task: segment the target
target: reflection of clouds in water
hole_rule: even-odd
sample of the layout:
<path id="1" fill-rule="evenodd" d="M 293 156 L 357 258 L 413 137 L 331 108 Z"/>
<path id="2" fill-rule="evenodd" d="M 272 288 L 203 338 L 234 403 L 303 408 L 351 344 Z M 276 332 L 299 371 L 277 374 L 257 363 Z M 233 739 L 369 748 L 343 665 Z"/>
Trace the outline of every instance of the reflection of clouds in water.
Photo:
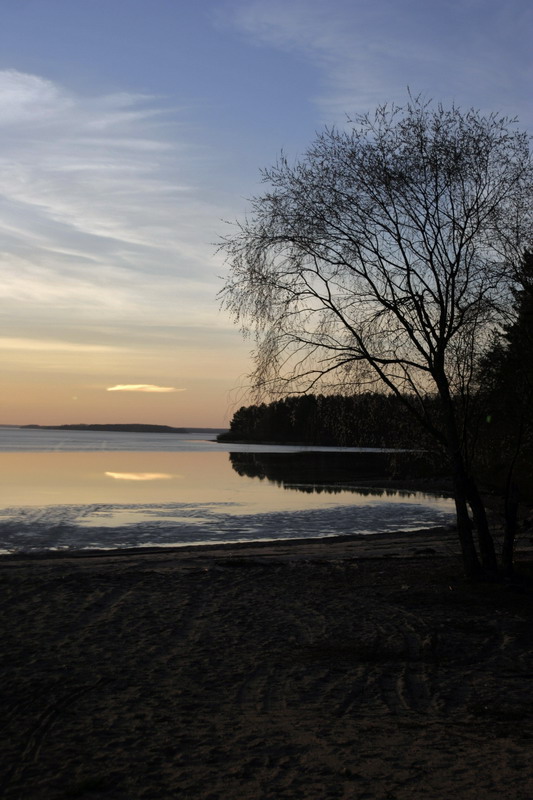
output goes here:
<path id="1" fill-rule="evenodd" d="M 105 475 L 116 480 L 133 481 L 142 481 L 165 480 L 182 477 L 181 475 L 165 473 L 123 473 L 106 471 Z"/>

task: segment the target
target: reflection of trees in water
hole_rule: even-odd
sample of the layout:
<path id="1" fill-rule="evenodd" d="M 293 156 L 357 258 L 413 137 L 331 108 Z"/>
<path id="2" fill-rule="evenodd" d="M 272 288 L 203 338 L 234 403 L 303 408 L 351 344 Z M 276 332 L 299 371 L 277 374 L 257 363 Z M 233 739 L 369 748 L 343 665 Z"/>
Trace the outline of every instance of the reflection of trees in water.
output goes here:
<path id="1" fill-rule="evenodd" d="M 384 489 L 362 486 L 356 486 L 351 483 L 331 485 L 313 484 L 303 484 L 283 483 L 276 481 L 277 485 L 281 486 L 285 489 L 294 490 L 310 494 L 319 494 L 323 493 L 332 494 L 337 494 L 349 491 L 357 492 L 359 496 L 380 497 L 404 497 L 406 498 L 413 497 L 419 493 L 415 491 L 394 489 Z"/>
<path id="2" fill-rule="evenodd" d="M 419 453 L 392 453 L 378 452 L 374 453 L 332 452 L 264 453 L 247 453 L 229 453 L 230 462 L 234 470 L 241 476 L 268 480 L 283 488 L 312 494 L 321 492 L 333 494 L 352 490 L 368 496 L 398 496 L 398 491 L 394 489 L 378 489 L 367 487 L 361 488 L 360 483 L 387 480 L 395 478 L 414 478 L 427 477 L 435 473 L 428 459 Z M 412 496 L 413 492 L 404 491 L 403 496 Z"/>

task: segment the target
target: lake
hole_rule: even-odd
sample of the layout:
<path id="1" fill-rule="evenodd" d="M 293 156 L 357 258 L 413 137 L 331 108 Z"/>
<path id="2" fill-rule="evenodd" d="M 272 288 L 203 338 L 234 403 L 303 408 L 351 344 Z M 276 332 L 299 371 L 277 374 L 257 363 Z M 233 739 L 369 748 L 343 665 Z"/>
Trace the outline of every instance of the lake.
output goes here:
<path id="1" fill-rule="evenodd" d="M 382 451 L 347 448 L 309 448 L 293 446 L 219 444 L 212 438 L 194 434 L 165 434 L 64 431 L 0 428 L 0 553 L 48 550 L 163 546 L 379 533 L 401 530 L 413 531 L 454 521 L 454 507 L 451 499 L 417 492 L 378 491 L 356 486 L 359 479 L 370 476 L 373 462 L 382 457 Z"/>

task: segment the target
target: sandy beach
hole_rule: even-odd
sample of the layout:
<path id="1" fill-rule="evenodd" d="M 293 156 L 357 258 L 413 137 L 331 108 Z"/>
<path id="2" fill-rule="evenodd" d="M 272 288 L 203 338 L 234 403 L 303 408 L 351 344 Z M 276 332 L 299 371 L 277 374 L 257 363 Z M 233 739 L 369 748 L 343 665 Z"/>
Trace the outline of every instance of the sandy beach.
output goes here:
<path id="1" fill-rule="evenodd" d="M 228 800 L 318 800 L 497 799 L 530 800 L 533 796 L 533 659 L 532 594 L 521 586 L 471 585 L 462 579 L 454 532 L 441 531 L 349 539 L 239 546 L 1 558 L 3 736 L 0 795 L 7 800 L 66 798 Z M 520 541 L 520 559 L 531 560 L 531 541 Z"/>

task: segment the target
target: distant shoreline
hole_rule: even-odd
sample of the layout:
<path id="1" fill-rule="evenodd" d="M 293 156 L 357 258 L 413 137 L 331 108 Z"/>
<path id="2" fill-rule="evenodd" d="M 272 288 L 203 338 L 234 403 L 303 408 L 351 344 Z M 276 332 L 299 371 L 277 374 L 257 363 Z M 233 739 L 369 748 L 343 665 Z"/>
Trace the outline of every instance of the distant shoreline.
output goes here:
<path id="1" fill-rule="evenodd" d="M 139 433 L 170 433 L 175 434 L 198 433 L 218 433 L 227 429 L 216 428 L 176 427 L 164 425 L 135 423 L 117 424 L 80 424 L 47 425 L 31 424 L 19 426 L 23 429 L 52 430 L 100 431 L 110 432 Z"/>

